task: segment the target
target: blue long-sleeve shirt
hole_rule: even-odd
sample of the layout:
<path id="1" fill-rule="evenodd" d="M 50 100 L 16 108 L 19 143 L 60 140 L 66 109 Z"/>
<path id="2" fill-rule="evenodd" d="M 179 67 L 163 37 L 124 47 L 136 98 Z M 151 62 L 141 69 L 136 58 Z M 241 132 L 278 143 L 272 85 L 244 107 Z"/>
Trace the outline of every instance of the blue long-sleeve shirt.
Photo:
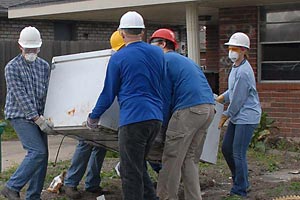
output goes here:
<path id="1" fill-rule="evenodd" d="M 233 66 L 229 75 L 228 84 L 228 90 L 223 93 L 224 97 L 225 103 L 229 102 L 230 103 L 227 109 L 223 114 L 230 117 L 230 121 L 234 124 L 257 124 L 260 122 L 261 112 L 261 108 L 259 100 L 258 93 L 256 89 L 256 85 L 254 73 L 252 68 L 249 62 L 245 59 L 239 66 Z"/>
<path id="2" fill-rule="evenodd" d="M 163 117 L 162 108 L 161 84 L 164 77 L 164 55 L 162 50 L 158 47 L 142 42 L 135 42 L 128 45 L 117 52 L 110 58 L 107 69 L 104 87 L 91 114 L 89 116 L 94 119 L 99 118 L 110 106 L 117 95 L 120 108 L 120 113 L 119 126 L 125 125 L 138 122 L 155 119 L 162 121 Z"/>
<path id="3" fill-rule="evenodd" d="M 47 91 L 50 72 L 50 67 L 48 63 L 42 59 L 38 57 L 34 62 L 27 62 L 24 57 L 20 54 L 13 59 L 6 65 L 5 70 L 5 77 L 6 79 L 7 91 L 5 109 L 5 119 L 18 118 L 22 118 L 31 119 L 40 115 L 43 114 Z"/>
<path id="4" fill-rule="evenodd" d="M 165 54 L 167 74 L 169 80 L 165 83 L 168 89 L 163 89 L 163 95 L 166 102 L 170 101 L 170 107 L 171 113 L 175 112 L 176 110 L 183 109 L 194 106 L 204 104 L 214 104 L 213 93 L 205 76 L 202 70 L 190 59 L 179 54 L 175 52 L 169 52 Z M 167 110 L 164 112 L 167 113 Z"/>

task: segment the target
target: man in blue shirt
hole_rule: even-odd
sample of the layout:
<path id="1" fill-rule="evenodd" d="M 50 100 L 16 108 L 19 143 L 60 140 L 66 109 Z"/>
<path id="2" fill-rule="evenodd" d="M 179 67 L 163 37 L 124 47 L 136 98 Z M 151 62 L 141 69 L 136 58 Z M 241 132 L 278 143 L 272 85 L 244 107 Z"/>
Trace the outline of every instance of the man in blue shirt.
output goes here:
<path id="1" fill-rule="evenodd" d="M 227 110 L 223 112 L 219 125 L 220 129 L 228 118 L 231 118 L 223 140 L 222 148 L 222 152 L 232 174 L 233 185 L 230 192 L 230 195 L 246 196 L 250 186 L 248 179 L 248 169 L 246 155 L 248 147 L 255 129 L 260 122 L 261 112 L 261 107 L 259 101 L 258 93 L 256 89 L 256 83 L 253 70 L 247 59 L 248 57 L 248 51 L 250 47 L 250 39 L 246 34 L 239 32 L 233 34 L 229 40 L 225 45 L 228 45 L 229 54 L 228 55 L 233 64 L 228 81 L 228 89 L 215 100 L 221 103 L 229 103 Z"/>
<path id="2" fill-rule="evenodd" d="M 161 200 L 171 199 L 174 200 L 178 199 L 178 191 L 181 178 L 184 184 L 185 192 L 185 199 L 194 200 L 202 200 L 200 188 L 198 165 L 203 145 L 207 130 L 214 116 L 214 100 L 212 91 L 202 70 L 190 59 L 175 52 L 177 45 L 174 32 L 168 29 L 159 29 L 153 33 L 150 39 L 151 44 L 161 47 L 165 54 L 167 78 L 164 82 L 164 89 L 163 93 L 164 101 L 164 122 L 168 127 L 166 133 L 166 137 L 162 160 L 162 168 L 159 174 L 157 189 L 157 194 Z"/>
<path id="3" fill-rule="evenodd" d="M 163 103 L 161 93 L 161 84 L 164 77 L 164 55 L 160 48 L 150 45 L 142 41 L 145 26 L 141 15 L 134 11 L 129 11 L 122 16 L 120 20 L 119 30 L 124 40 L 126 46 L 117 52 L 110 58 L 103 89 L 94 108 L 87 118 L 87 126 L 91 128 L 96 128 L 100 117 L 110 106 L 117 95 L 120 107 L 119 132 L 120 171 L 122 183 L 123 195 L 123 200 L 155 200 L 156 196 L 153 185 L 146 169 L 146 163 L 145 159 L 153 141 L 160 129 L 163 118 L 162 109 Z"/>
<path id="4" fill-rule="evenodd" d="M 42 43 L 41 37 L 39 31 L 34 27 L 28 26 L 21 31 L 18 43 L 22 53 L 10 61 L 5 68 L 5 75 L 7 88 L 7 92 L 5 108 L 5 118 L 8 119 L 16 132 L 27 154 L 17 169 L 7 182 L 1 194 L 10 199 L 20 199 L 19 191 L 28 183 L 28 188 L 26 194 L 26 200 L 40 200 L 40 197 L 47 169 L 48 159 L 48 148 L 47 133 L 52 133 L 52 123 L 45 119 L 42 115 L 44 108 L 50 72 L 49 64 L 44 60 L 36 56 L 40 50 Z"/>

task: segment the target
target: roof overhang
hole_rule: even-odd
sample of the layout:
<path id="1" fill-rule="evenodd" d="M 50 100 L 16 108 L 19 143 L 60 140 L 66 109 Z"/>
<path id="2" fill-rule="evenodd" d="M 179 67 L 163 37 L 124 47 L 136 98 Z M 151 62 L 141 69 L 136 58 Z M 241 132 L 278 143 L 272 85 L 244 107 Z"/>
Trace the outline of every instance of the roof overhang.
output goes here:
<path id="1" fill-rule="evenodd" d="M 124 0 L 120 1 L 104 0 L 90 0 L 86 1 L 64 3 L 31 5 L 30 7 L 21 7 L 9 8 L 8 15 L 9 18 L 23 18 L 38 19 L 61 20 L 88 21 L 100 21 L 117 22 L 124 13 L 129 10 L 135 10 L 141 13 L 147 23 L 155 23 L 159 22 L 179 24 L 186 21 L 181 17 L 185 15 L 185 3 L 196 2 L 196 0 L 150 0 L 152 1 L 144 0 Z"/>
<path id="2" fill-rule="evenodd" d="M 123 13 L 129 10 L 135 10 L 141 13 L 147 23 L 159 23 L 166 24 L 183 25 L 186 23 L 185 18 L 185 11 L 186 13 L 185 5 L 193 3 L 198 7 L 198 16 L 210 16 L 202 23 L 213 23 L 217 20 L 218 8 L 245 6 L 254 6 L 296 2 L 298 0 L 216 0 L 137 0 L 125 0 L 119 1 L 113 0 L 88 0 L 86 1 L 82 1 L 63 3 L 38 4 L 21 7 L 13 7 L 8 9 L 8 18 L 46 19 L 51 20 L 91 21 L 97 21 L 118 22 Z"/>

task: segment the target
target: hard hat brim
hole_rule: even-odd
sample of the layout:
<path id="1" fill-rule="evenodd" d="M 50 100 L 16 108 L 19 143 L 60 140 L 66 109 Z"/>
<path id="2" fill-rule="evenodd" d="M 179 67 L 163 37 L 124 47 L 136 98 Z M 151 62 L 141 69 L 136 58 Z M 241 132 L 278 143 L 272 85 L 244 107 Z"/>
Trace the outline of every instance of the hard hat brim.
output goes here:
<path id="1" fill-rule="evenodd" d="M 117 46 L 112 48 L 114 51 L 118 51 L 119 50 L 124 46 L 126 45 L 124 44 L 120 45 Z"/>
<path id="2" fill-rule="evenodd" d="M 145 29 L 145 26 L 119 26 L 118 29 Z"/>
<path id="3" fill-rule="evenodd" d="M 18 42 L 21 47 L 26 48 L 40 48 L 42 44 L 42 42 L 41 42 L 37 44 L 25 44 L 21 42 Z"/>
<path id="4" fill-rule="evenodd" d="M 249 49 L 249 47 L 245 45 L 242 45 L 234 43 L 226 42 L 228 43 L 226 43 L 223 45 L 230 46 L 235 46 L 240 47 L 244 47 L 248 49 Z"/>

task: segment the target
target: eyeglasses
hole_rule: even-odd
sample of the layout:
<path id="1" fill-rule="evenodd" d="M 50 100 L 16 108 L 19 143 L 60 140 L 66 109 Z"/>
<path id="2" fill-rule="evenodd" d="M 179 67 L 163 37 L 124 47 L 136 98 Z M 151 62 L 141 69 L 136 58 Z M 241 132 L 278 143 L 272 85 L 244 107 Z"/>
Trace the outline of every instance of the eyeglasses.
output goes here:
<path id="1" fill-rule="evenodd" d="M 242 50 L 238 47 L 235 47 L 229 46 L 228 49 L 230 51 L 240 52 Z"/>
<path id="2" fill-rule="evenodd" d="M 40 48 L 22 48 L 25 54 L 32 53 L 36 53 L 36 54 L 40 52 Z"/>
<path id="3" fill-rule="evenodd" d="M 149 44 L 153 44 L 154 46 L 154 44 L 164 42 L 164 39 L 159 38 L 155 38 L 149 42 L 151 43 Z"/>

